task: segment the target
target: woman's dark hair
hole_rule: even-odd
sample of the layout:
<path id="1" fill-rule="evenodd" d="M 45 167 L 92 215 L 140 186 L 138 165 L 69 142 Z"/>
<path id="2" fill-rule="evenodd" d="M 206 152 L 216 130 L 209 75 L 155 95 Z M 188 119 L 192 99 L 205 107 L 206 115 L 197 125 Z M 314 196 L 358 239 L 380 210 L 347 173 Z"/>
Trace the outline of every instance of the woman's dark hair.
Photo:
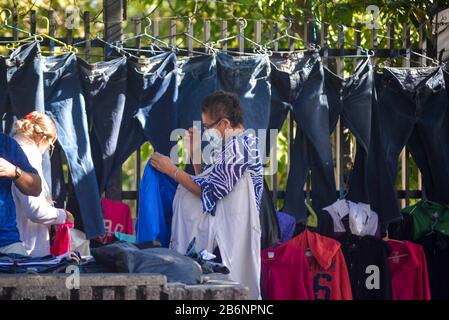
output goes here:
<path id="1" fill-rule="evenodd" d="M 203 102 L 202 108 L 202 112 L 205 113 L 213 119 L 217 120 L 220 118 L 227 118 L 231 123 L 233 127 L 243 124 L 243 110 L 241 106 L 240 101 L 237 95 L 233 93 L 229 92 L 221 91 L 217 91 L 212 94 L 206 97 Z"/>

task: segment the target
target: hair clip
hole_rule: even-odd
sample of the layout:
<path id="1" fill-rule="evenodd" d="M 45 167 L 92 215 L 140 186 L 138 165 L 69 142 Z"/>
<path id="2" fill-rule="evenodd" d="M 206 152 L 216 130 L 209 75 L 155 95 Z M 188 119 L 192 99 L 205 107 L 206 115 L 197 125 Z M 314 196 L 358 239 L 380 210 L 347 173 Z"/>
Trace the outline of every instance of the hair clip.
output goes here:
<path id="1" fill-rule="evenodd" d="M 26 115 L 25 114 L 24 119 L 28 119 L 29 120 L 33 119 L 34 116 L 30 113 Z"/>

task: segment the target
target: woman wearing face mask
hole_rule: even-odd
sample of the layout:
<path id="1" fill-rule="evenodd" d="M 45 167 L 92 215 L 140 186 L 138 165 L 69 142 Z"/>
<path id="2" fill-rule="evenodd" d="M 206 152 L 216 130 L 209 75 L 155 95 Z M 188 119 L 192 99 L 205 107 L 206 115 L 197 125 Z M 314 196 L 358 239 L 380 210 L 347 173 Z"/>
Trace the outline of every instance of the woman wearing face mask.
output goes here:
<path id="1" fill-rule="evenodd" d="M 187 136 L 190 156 L 195 169 L 195 176 L 190 175 L 174 165 L 170 158 L 155 152 L 151 158 L 151 163 L 154 168 L 170 176 L 179 183 L 174 199 L 172 229 L 171 248 L 185 255 L 189 243 L 195 238 L 197 249 L 213 252 L 218 245 L 223 262 L 230 271 L 230 278 L 250 288 L 250 299 L 260 299 L 259 279 L 260 273 L 260 235 L 259 208 L 263 187 L 263 171 L 257 137 L 250 131 L 243 128 L 243 112 L 238 97 L 231 93 L 219 91 L 205 98 L 202 108 L 202 120 L 205 131 L 203 139 L 209 141 L 209 146 L 205 147 L 201 155 L 205 163 L 201 163 L 200 149 L 201 143 L 198 130 L 194 128 L 189 129 Z"/>
<path id="2" fill-rule="evenodd" d="M 42 182 L 42 192 L 36 197 L 31 197 L 24 194 L 13 184 L 12 190 L 13 196 L 16 207 L 17 223 L 21 239 L 29 256 L 40 257 L 45 256 L 50 254 L 50 244 L 49 229 L 50 225 L 62 224 L 68 222 L 73 222 L 73 215 L 64 209 L 58 209 L 54 207 L 48 187 L 43 176 L 42 161 L 42 155 L 48 150 L 53 148 L 56 141 L 56 127 L 51 118 L 43 113 L 37 112 L 32 112 L 16 122 L 16 130 L 14 138 L 24 151 L 30 163 L 37 170 Z"/>

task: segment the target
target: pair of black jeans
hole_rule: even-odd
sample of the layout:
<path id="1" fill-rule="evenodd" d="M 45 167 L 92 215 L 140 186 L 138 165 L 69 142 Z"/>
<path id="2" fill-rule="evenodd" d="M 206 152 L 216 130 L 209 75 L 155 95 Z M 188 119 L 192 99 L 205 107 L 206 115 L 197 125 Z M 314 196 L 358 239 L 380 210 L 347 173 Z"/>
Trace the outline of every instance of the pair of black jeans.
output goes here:
<path id="1" fill-rule="evenodd" d="M 376 92 L 373 68 L 368 57 L 359 63 L 350 77 L 344 78 L 335 74 L 325 67 L 325 85 L 330 111 L 330 130 L 334 131 L 339 117 L 344 126 L 348 128 L 356 138 L 356 156 L 349 180 L 349 187 L 347 195 L 348 200 L 370 204 L 372 209 L 378 214 L 382 225 L 401 218 L 395 189 L 387 172 L 388 168 L 380 140 L 379 119 L 377 107 Z M 340 188 L 341 194 L 344 194 L 344 187 L 342 182 Z"/>
<path id="2" fill-rule="evenodd" d="M 303 56 L 297 55 L 288 58 L 278 57 L 271 57 L 271 109 L 269 129 L 281 129 L 288 112 L 291 111 L 294 119 L 298 125 L 292 150 L 290 169 L 286 189 L 286 194 L 283 211 L 295 217 L 298 223 L 307 220 L 307 211 L 304 201 L 304 186 L 310 169 L 311 172 L 313 205 L 314 209 L 318 211 L 336 201 L 336 193 L 331 143 L 329 137 L 329 112 L 327 99 L 324 88 L 324 73 L 318 52 L 308 52 Z"/>
<path id="3" fill-rule="evenodd" d="M 379 80 L 378 89 L 378 101 L 382 138 L 382 142 L 389 171 L 393 185 L 396 179 L 398 167 L 398 157 L 404 146 L 408 147 L 423 176 L 423 184 L 425 188 L 427 198 L 432 201 L 444 203 L 449 203 L 449 167 L 447 162 L 449 153 L 448 119 L 448 100 L 442 67 L 409 68 L 405 69 L 385 67 Z"/>

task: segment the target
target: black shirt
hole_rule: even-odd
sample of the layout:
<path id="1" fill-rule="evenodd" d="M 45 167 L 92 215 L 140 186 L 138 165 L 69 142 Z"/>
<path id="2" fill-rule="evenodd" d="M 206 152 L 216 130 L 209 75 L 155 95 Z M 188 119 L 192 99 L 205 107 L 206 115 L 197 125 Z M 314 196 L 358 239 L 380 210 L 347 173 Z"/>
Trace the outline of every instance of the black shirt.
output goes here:
<path id="1" fill-rule="evenodd" d="M 347 233 L 338 240 L 342 243 L 342 249 L 346 262 L 351 282 L 352 291 L 354 300 L 392 300 L 391 277 L 388 258 L 390 254 L 390 248 L 386 242 L 373 236 L 364 236 L 362 237 Z"/>

